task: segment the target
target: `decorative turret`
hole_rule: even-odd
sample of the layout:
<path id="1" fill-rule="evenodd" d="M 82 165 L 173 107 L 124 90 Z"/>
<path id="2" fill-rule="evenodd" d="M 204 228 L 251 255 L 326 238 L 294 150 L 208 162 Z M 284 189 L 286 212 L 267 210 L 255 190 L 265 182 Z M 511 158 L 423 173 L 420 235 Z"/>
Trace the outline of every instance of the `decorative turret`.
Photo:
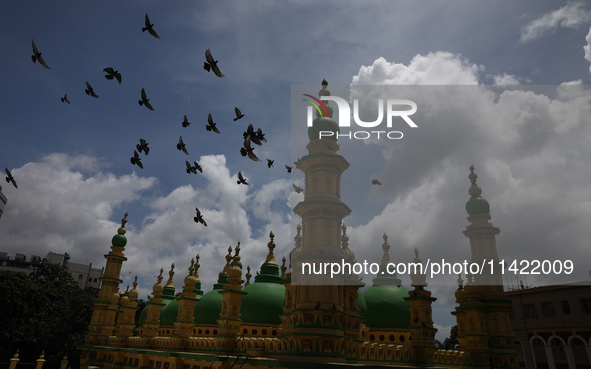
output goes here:
<path id="1" fill-rule="evenodd" d="M 222 297 L 219 292 L 223 290 L 224 285 L 228 284 L 226 271 L 226 267 L 229 263 L 228 258 L 229 254 L 230 260 L 232 248 L 230 247 L 228 255 L 226 256 L 226 263 L 222 272 L 218 273 L 218 279 L 212 290 L 204 294 L 195 306 L 194 313 L 194 320 L 195 324 L 206 327 L 209 332 L 217 331 L 218 321 L 222 307 Z"/>
<path id="2" fill-rule="evenodd" d="M 112 335 L 115 329 L 115 322 L 116 314 L 120 311 L 117 306 L 119 298 L 119 285 L 121 284 L 120 273 L 123 262 L 127 260 L 123 253 L 127 240 L 125 236 L 126 231 L 125 226 L 127 219 L 128 213 L 126 212 L 124 217 L 121 221 L 121 227 L 117 230 L 117 234 L 112 239 L 112 244 L 110 253 L 104 256 L 107 260 L 103 275 L 100 279 L 101 283 L 99 294 L 94 304 L 94 309 L 93 314 L 86 339 L 86 343 L 103 344 L 108 343 L 108 337 Z"/>
<path id="3" fill-rule="evenodd" d="M 191 336 L 194 323 L 193 315 L 195 306 L 197 302 L 197 294 L 195 291 L 195 285 L 198 279 L 194 276 L 195 270 L 195 260 L 192 258 L 188 275 L 185 277 L 184 282 L 183 291 L 178 298 L 171 302 L 167 307 L 167 312 L 170 308 L 172 314 L 176 310 L 178 313 L 174 322 L 175 332 L 176 335 L 186 338 Z M 186 340 L 183 340 L 183 346 L 186 347 Z M 173 310 L 173 306 L 177 308 Z"/>
<path id="4" fill-rule="evenodd" d="M 146 314 L 141 313 L 140 324 L 142 324 L 142 318 L 144 318 L 142 329 L 142 335 L 145 337 L 153 337 L 157 336 L 160 325 L 160 317 L 161 311 L 164 306 L 163 299 L 161 298 L 163 294 L 164 288 L 162 284 L 163 276 L 163 269 L 162 267 L 156 283 L 153 287 L 153 297 L 146 304 L 145 310 Z"/>

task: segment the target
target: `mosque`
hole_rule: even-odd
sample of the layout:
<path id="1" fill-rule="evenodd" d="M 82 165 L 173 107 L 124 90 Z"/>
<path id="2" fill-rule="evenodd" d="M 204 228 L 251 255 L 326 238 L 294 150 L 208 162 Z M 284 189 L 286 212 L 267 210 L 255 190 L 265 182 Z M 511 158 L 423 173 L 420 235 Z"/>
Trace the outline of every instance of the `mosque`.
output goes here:
<path id="1" fill-rule="evenodd" d="M 436 300 L 427 289 L 426 275 L 419 272 L 411 274 L 411 290 L 404 289 L 396 275 L 382 274 L 372 280 L 372 286 L 363 292 L 358 289 L 364 285 L 352 271 L 331 280 L 315 280 L 301 271 L 304 262 L 355 262 L 354 252 L 348 246 L 348 237 L 342 220 L 352 211 L 340 200 L 341 175 L 350 164 L 339 154 L 335 135 L 318 139 L 319 130 L 338 132 L 339 127 L 330 110 L 328 116 L 317 116 L 309 130 L 308 154 L 295 164 L 305 175 L 305 198 L 293 210 L 301 219 L 288 261 L 284 257 L 280 266 L 274 254 L 274 233 L 269 234 L 268 253 L 253 281 L 250 266 L 243 275 L 239 244 L 226 255 L 225 266 L 212 290 L 204 294 L 199 277 L 199 259 L 192 261 L 181 292 L 176 297 L 173 283 L 174 263 L 164 286 L 162 269 L 149 302 L 141 314 L 136 329 L 137 277 L 130 291 L 120 294 L 120 274 L 127 242 L 124 217 L 108 254 L 101 287 L 84 345 L 79 347 L 82 353 L 81 367 L 157 369 L 296 368 L 518 368 L 518 356 L 514 347 L 515 337 L 510 325 L 509 313 L 511 304 L 503 289 L 500 275 L 468 275 L 466 283 L 460 278 L 455 295 L 458 305 L 452 313 L 457 319 L 459 348 L 454 350 L 436 349 L 431 304 Z M 464 232 L 470 243 L 471 261 L 498 260 L 495 237 L 500 231 L 490 223 L 489 204 L 481 195 L 474 170 L 471 166 L 469 196 L 466 206 L 469 224 Z M 388 241 L 384 234 L 383 255 L 380 268 L 385 268 L 390 261 Z M 324 80 L 319 96 L 330 95 Z M 414 262 L 421 262 L 417 250 Z"/>

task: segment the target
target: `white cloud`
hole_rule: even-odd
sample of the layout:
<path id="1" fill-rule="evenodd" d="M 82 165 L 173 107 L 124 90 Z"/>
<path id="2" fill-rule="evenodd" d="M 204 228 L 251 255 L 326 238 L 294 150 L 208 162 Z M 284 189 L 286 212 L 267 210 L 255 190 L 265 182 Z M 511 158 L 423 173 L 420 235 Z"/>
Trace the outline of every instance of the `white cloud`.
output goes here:
<path id="1" fill-rule="evenodd" d="M 543 36 L 544 35 L 553 32 L 559 27 L 570 28 L 576 28 L 591 20 L 591 12 L 584 9 L 584 4 L 581 2 L 569 2 L 564 6 L 556 10 L 546 14 L 532 21 L 522 28 L 521 35 L 521 42 L 528 42 Z"/>
<path id="2" fill-rule="evenodd" d="M 587 45 L 584 46 L 585 55 L 585 59 L 590 62 L 591 62 L 591 27 L 586 37 Z M 590 68 L 590 73 L 591 71 L 591 66 Z"/>
<path id="3" fill-rule="evenodd" d="M 499 75 L 493 76 L 494 84 L 497 85 L 517 85 L 521 84 L 520 80 L 517 76 L 506 74 L 502 74 L 504 75 Z"/>

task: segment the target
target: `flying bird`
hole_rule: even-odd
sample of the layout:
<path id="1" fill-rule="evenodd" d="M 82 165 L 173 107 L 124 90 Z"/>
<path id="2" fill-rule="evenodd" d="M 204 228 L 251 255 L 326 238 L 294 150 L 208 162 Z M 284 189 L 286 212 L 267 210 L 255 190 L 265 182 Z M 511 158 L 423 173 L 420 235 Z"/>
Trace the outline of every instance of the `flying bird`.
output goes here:
<path id="1" fill-rule="evenodd" d="M 177 149 L 183 152 L 187 155 L 189 155 L 189 154 L 184 143 L 183 144 L 182 136 L 180 136 L 179 141 L 179 143 L 177 145 Z"/>
<path id="2" fill-rule="evenodd" d="M 149 102 L 149 99 L 147 99 L 147 96 L 145 92 L 144 88 L 142 88 L 141 93 L 141 100 L 138 100 L 138 103 L 140 106 L 144 105 L 149 109 L 153 111 L 154 109 Z"/>
<path id="3" fill-rule="evenodd" d="M 94 91 L 91 85 L 86 81 L 86 84 L 87 88 L 85 89 L 85 93 L 88 95 L 93 96 L 91 97 L 97 98 L 99 97 Z"/>
<path id="4" fill-rule="evenodd" d="M 70 104 L 70 102 L 67 97 L 67 94 L 65 94 L 63 98 L 62 96 L 61 100 L 60 98 L 61 102 L 65 102 L 69 104 Z"/>
<path id="5" fill-rule="evenodd" d="M 304 189 L 292 183 L 292 185 L 294 189 L 298 194 L 304 191 Z"/>
<path id="6" fill-rule="evenodd" d="M 258 128 L 257 132 L 255 134 L 258 140 L 263 142 L 267 142 L 268 141 L 264 138 L 265 134 L 263 134 L 261 128 Z"/>
<path id="7" fill-rule="evenodd" d="M 237 184 L 241 184 L 248 185 L 248 183 L 244 178 L 241 173 L 242 172 L 238 172 L 238 179 Z"/>
<path id="8" fill-rule="evenodd" d="M 121 81 L 121 74 L 117 72 L 119 71 L 117 70 L 112 69 L 114 68 L 108 67 L 102 70 L 108 74 L 104 76 L 106 79 L 111 80 L 115 78 L 119 83 L 120 85 Z"/>
<path id="9" fill-rule="evenodd" d="M 268 168 L 271 168 L 273 166 L 274 160 L 266 159 L 267 161 Z"/>
<path id="10" fill-rule="evenodd" d="M 206 125 L 206 130 L 209 131 L 213 131 L 219 134 L 220 134 L 220 132 L 216 126 L 216 123 L 214 123 L 212 117 L 211 112 L 208 116 L 208 125 Z"/>
<path id="11" fill-rule="evenodd" d="M 372 184 L 375 185 L 382 185 L 382 183 L 378 180 L 376 179 L 372 179 Z"/>
<path id="12" fill-rule="evenodd" d="M 43 59 L 41 55 L 42 53 L 38 51 L 38 50 L 33 40 L 32 42 L 32 46 L 34 54 L 34 55 L 31 56 L 33 62 L 36 63 L 36 61 L 40 61 L 38 62 L 43 66 L 48 69 L 51 69 L 46 63 Z"/>
<path id="13" fill-rule="evenodd" d="M 7 183 L 11 183 L 13 184 L 15 188 L 19 188 L 18 187 L 14 178 L 9 170 L 5 167 L 5 171 L 7 175 L 6 180 Z"/>
<path id="14" fill-rule="evenodd" d="M 140 137 L 140 144 L 136 144 L 137 151 L 141 153 L 143 150 L 146 156 L 147 154 L 148 156 L 150 150 L 148 146 L 148 144 L 145 139 L 141 139 Z"/>
<path id="15" fill-rule="evenodd" d="M 184 118 L 182 124 L 183 127 L 188 127 L 190 124 L 190 122 L 188 122 L 188 119 L 186 115 L 184 115 Z"/>
<path id="16" fill-rule="evenodd" d="M 151 24 L 147 13 L 146 12 L 145 19 L 145 27 L 142 28 L 142 32 L 145 32 L 146 30 L 154 37 L 159 39 L 160 38 L 159 36 L 153 29 L 154 24 Z"/>
<path id="17" fill-rule="evenodd" d="M 200 223 L 204 225 L 205 226 L 207 226 L 207 224 L 203 218 L 202 214 L 201 213 L 198 208 L 194 208 L 196 209 L 196 217 L 195 215 L 194 220 L 196 223 Z"/>
<path id="18" fill-rule="evenodd" d="M 135 156 L 131 157 L 131 163 L 134 165 L 136 165 L 142 169 L 143 169 L 143 165 L 141 162 L 141 160 L 137 151 L 135 149 L 134 151 L 134 155 Z"/>
<path id="19" fill-rule="evenodd" d="M 291 173 L 292 169 L 292 167 L 287 165 L 285 165 L 285 169 L 286 168 L 288 173 Z"/>
<path id="20" fill-rule="evenodd" d="M 232 119 L 235 121 L 239 120 L 240 119 L 244 116 L 238 108 L 239 107 L 235 107 L 235 110 L 236 118 Z"/>
<path id="21" fill-rule="evenodd" d="M 262 145 L 262 143 L 257 135 L 254 131 L 254 129 L 252 123 L 247 127 L 247 132 L 246 130 L 243 134 L 243 138 L 245 138 L 249 137 L 250 141 L 260 146 Z"/>
<path id="22" fill-rule="evenodd" d="M 211 69 L 219 78 L 224 77 L 224 76 L 221 72 L 217 66 L 217 64 L 218 60 L 214 60 L 214 58 L 212 57 L 210 49 L 207 49 L 205 54 L 207 62 L 204 62 L 204 69 L 209 72 Z"/>
<path id="23" fill-rule="evenodd" d="M 203 173 L 202 167 L 200 165 L 197 161 L 194 161 L 194 168 L 200 172 Z"/>
<path id="24" fill-rule="evenodd" d="M 245 139 L 244 145 L 240 150 L 242 156 L 248 156 L 251 160 L 256 161 L 260 161 L 260 160 L 254 153 L 252 148 L 250 144 L 250 135 L 247 135 Z"/>
<path id="25" fill-rule="evenodd" d="M 187 174 L 188 174 L 192 173 L 197 174 L 196 170 L 197 170 L 196 168 L 191 166 L 191 165 L 187 160 L 186 162 L 186 170 Z"/>

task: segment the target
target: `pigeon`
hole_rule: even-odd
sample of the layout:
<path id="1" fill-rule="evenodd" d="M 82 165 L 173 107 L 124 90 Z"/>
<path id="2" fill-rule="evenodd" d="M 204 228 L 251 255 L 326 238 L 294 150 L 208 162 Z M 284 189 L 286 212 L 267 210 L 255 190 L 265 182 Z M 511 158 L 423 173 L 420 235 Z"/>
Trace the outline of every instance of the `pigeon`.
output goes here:
<path id="1" fill-rule="evenodd" d="M 15 186 L 14 187 L 18 189 L 18 187 L 14 178 L 9 170 L 5 167 L 5 171 L 7 175 L 6 180 L 7 183 L 11 183 Z"/>
<path id="2" fill-rule="evenodd" d="M 197 174 L 196 169 L 196 168 L 191 166 L 191 165 L 187 160 L 186 163 L 186 170 L 187 174 L 188 174 L 192 173 Z"/>
<path id="3" fill-rule="evenodd" d="M 190 126 L 190 121 L 189 123 L 186 115 L 184 115 L 184 120 L 183 118 L 182 126 L 186 128 L 186 127 Z"/>
<path id="4" fill-rule="evenodd" d="M 38 51 L 38 50 L 33 40 L 32 42 L 32 46 L 34 54 L 34 55 L 31 56 L 33 62 L 36 63 L 36 61 L 40 61 L 38 62 L 43 66 L 48 69 L 51 69 L 45 62 L 41 56 L 42 53 Z"/>
<path id="5" fill-rule="evenodd" d="M 271 168 L 273 166 L 274 160 L 266 159 L 267 161 L 268 168 Z"/>
<path id="6" fill-rule="evenodd" d="M 194 168 L 200 172 L 203 173 L 202 167 L 200 165 L 197 161 L 194 161 Z"/>
<path id="7" fill-rule="evenodd" d="M 251 141 L 261 147 L 262 143 L 257 135 L 254 131 L 254 129 L 252 123 L 247 127 L 247 131 L 243 133 L 243 137 L 246 139 L 248 137 L 249 137 Z"/>
<path id="8" fill-rule="evenodd" d="M 237 184 L 241 184 L 248 185 L 248 183 L 244 178 L 241 173 L 242 172 L 238 172 L 238 179 Z"/>
<path id="9" fill-rule="evenodd" d="M 145 32 L 146 30 L 154 37 L 159 39 L 160 38 L 159 36 L 153 29 L 154 24 L 151 24 L 147 13 L 146 12 L 145 19 L 145 27 L 142 28 L 142 32 Z"/>
<path id="10" fill-rule="evenodd" d="M 179 141 L 179 143 L 177 145 L 177 149 L 183 152 L 187 155 L 189 155 L 189 154 L 184 143 L 183 144 L 182 136 L 180 136 Z"/>
<path id="11" fill-rule="evenodd" d="M 316 306 L 315 305 L 314 309 L 319 309 L 321 304 L 319 301 Z"/>
<path id="12" fill-rule="evenodd" d="M 142 169 L 143 169 L 143 165 L 141 162 L 141 160 L 137 151 L 135 149 L 134 151 L 134 155 L 131 159 L 131 163 L 134 165 L 136 165 Z"/>
<path id="13" fill-rule="evenodd" d="M 205 54 L 207 60 L 204 64 L 204 69 L 209 72 L 211 69 L 219 78 L 224 77 L 224 76 L 221 72 L 217 66 L 218 61 L 213 58 L 209 49 L 208 48 Z"/>
<path id="14" fill-rule="evenodd" d="M 298 194 L 304 191 L 304 189 L 292 183 L 292 185 L 294 189 Z"/>
<path id="15" fill-rule="evenodd" d="M 240 110 L 236 107 L 235 108 L 236 119 L 235 117 L 233 120 L 236 121 L 242 118 L 243 116 L 244 118 L 244 114 L 242 114 Z"/>
<path id="16" fill-rule="evenodd" d="M 196 209 L 196 217 L 195 215 L 194 220 L 196 223 L 200 223 L 204 225 L 205 226 L 207 226 L 207 224 L 204 220 L 201 213 L 198 208 L 194 208 Z"/>
<path id="17" fill-rule="evenodd" d="M 65 94 L 63 98 L 62 96 L 61 100 L 60 98 L 61 102 L 65 102 L 69 104 L 70 104 L 70 102 L 67 97 L 67 94 Z"/>
<path id="18" fill-rule="evenodd" d="M 372 179 L 372 184 L 375 185 L 382 185 L 382 183 L 378 180 L 376 179 Z"/>
<path id="19" fill-rule="evenodd" d="M 268 141 L 264 138 L 264 134 L 262 132 L 261 128 L 258 128 L 257 133 L 256 131 L 256 136 L 258 140 L 263 142 L 267 142 Z"/>
<path id="20" fill-rule="evenodd" d="M 245 139 L 244 146 L 240 150 L 242 156 L 248 156 L 251 160 L 256 161 L 260 161 L 260 160 L 254 153 L 252 147 L 251 149 L 250 140 L 250 135 L 248 135 Z"/>
<path id="21" fill-rule="evenodd" d="M 292 169 L 292 167 L 287 165 L 285 165 L 285 169 L 286 168 L 288 173 L 291 173 Z"/>
<path id="22" fill-rule="evenodd" d="M 333 310 L 337 310 L 336 304 L 334 303 L 333 302 L 332 309 Z"/>
<path id="23" fill-rule="evenodd" d="M 220 132 L 216 126 L 216 123 L 214 123 L 212 117 L 211 112 L 208 116 L 208 125 L 206 125 L 206 130 L 209 131 L 213 131 L 219 134 L 220 134 Z"/>
<path id="24" fill-rule="evenodd" d="M 85 93 L 88 95 L 93 96 L 91 97 L 97 98 L 99 97 L 94 91 L 91 85 L 86 81 L 86 84 L 87 88 L 85 89 Z"/>
<path id="25" fill-rule="evenodd" d="M 138 103 L 140 106 L 144 105 L 149 109 L 153 111 L 154 109 L 149 102 L 149 99 L 147 99 L 147 96 L 145 92 L 144 88 L 142 88 L 141 93 L 141 100 L 138 100 Z"/>
<path id="26" fill-rule="evenodd" d="M 121 74 L 116 70 L 110 67 L 108 67 L 102 70 L 108 74 L 104 76 L 106 79 L 111 80 L 115 78 L 119 83 L 120 85 L 121 81 Z"/>
<path id="27" fill-rule="evenodd" d="M 137 151 L 141 153 L 143 151 L 147 156 L 149 153 L 150 148 L 149 150 L 148 144 L 145 139 L 141 139 L 140 137 L 140 144 L 136 144 Z"/>

